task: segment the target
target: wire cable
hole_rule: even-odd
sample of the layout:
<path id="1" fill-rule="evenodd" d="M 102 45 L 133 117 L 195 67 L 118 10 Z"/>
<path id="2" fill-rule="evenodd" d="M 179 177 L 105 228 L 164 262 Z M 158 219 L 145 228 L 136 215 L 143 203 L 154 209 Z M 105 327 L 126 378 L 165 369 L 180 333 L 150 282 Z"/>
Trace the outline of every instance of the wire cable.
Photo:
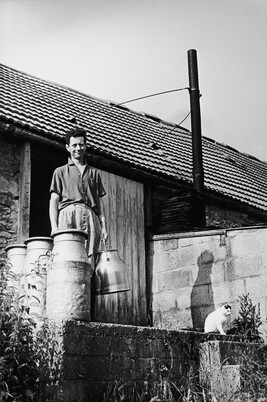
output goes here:
<path id="1" fill-rule="evenodd" d="M 179 121 L 181 122 L 177 125 L 179 126 L 188 118 L 191 113 L 191 110 L 190 110 L 182 121 Z"/>
<path id="2" fill-rule="evenodd" d="M 120 106 L 125 104 L 128 103 L 148 98 L 174 92 L 177 92 L 185 90 L 191 91 L 189 87 L 185 87 L 183 88 L 174 89 L 156 93 L 149 95 L 132 99 L 119 103 L 112 105 L 112 107 Z M 179 123 L 174 125 L 174 127 L 166 133 L 162 133 L 157 142 L 158 146 L 160 144 L 163 138 L 169 135 L 187 119 L 191 113 L 191 109 L 186 115 Z M 74 116 L 72 120 L 72 122 L 77 124 L 76 118 Z M 103 105 L 101 105 L 101 110 L 103 107 Z M 100 108 L 97 109 L 100 110 Z"/>
<path id="3" fill-rule="evenodd" d="M 168 136 L 178 127 L 188 118 L 191 113 L 191 109 L 184 118 L 179 124 L 175 124 L 175 125 L 172 129 L 165 133 L 162 133 L 162 134 L 157 141 L 157 145 L 160 146 L 161 141 L 162 143 L 163 138 Z"/>
<path id="4" fill-rule="evenodd" d="M 118 106 L 123 105 L 127 103 L 129 103 L 140 100 L 152 97 L 157 96 L 164 94 L 175 92 L 177 92 L 185 90 L 189 90 L 189 87 L 184 87 L 186 88 L 181 88 L 165 91 L 152 94 L 136 98 L 125 101 L 117 104 Z"/>

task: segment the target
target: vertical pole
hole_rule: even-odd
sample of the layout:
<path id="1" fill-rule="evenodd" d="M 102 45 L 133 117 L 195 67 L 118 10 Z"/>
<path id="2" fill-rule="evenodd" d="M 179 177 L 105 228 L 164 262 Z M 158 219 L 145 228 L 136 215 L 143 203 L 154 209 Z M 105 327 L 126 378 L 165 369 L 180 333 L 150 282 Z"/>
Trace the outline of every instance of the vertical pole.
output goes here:
<path id="1" fill-rule="evenodd" d="M 20 180 L 19 187 L 20 185 L 19 194 L 19 198 L 18 221 L 18 242 L 22 243 L 29 237 L 30 223 L 30 205 L 31 183 L 31 145 L 29 142 L 25 142 L 22 146 L 21 150 L 20 165 Z"/>
<path id="2" fill-rule="evenodd" d="M 204 174 L 202 154 L 202 146 L 201 125 L 200 102 L 199 103 L 200 96 L 198 75 L 197 54 L 196 50 L 192 49 L 188 51 L 188 62 L 189 82 L 190 96 L 191 118 L 192 145 L 193 159 L 193 181 L 194 187 L 199 194 L 203 193 L 204 189 Z M 198 222 L 200 226 L 205 225 L 205 206 L 203 202 L 203 206 L 199 208 L 198 215 Z"/>
<path id="3" fill-rule="evenodd" d="M 197 55 L 196 50 L 192 49 L 188 51 L 188 61 L 189 81 L 190 95 L 191 117 L 192 146 L 193 154 L 193 171 L 194 187 L 198 192 L 202 192 L 204 189 L 204 175 L 202 155 L 201 123 L 200 106 L 199 97 L 200 99 L 200 93 L 199 89 L 198 76 Z"/>

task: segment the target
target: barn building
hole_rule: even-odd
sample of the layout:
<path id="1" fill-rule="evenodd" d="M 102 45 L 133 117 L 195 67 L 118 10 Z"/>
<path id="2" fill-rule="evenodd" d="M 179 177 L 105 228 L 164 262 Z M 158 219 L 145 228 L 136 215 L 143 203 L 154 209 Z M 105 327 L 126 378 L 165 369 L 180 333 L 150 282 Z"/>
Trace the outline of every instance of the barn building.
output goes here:
<path id="1" fill-rule="evenodd" d="M 202 139 L 205 186 L 203 194 L 195 193 L 192 175 L 192 142 L 191 133 L 182 127 L 162 120 L 146 113 L 138 113 L 119 104 L 102 100 L 57 84 L 34 77 L 0 64 L 0 211 L 1 215 L 0 230 L 0 249 L 3 257 L 6 245 L 23 242 L 29 237 L 50 235 L 50 227 L 48 214 L 49 190 L 52 174 L 55 168 L 67 162 L 67 155 L 64 143 L 64 134 L 71 128 L 78 126 L 87 130 L 87 155 L 89 164 L 99 169 L 107 194 L 104 198 L 107 214 L 110 248 L 116 248 L 129 269 L 132 286 L 131 292 L 98 297 L 96 321 L 147 326 L 150 322 L 150 253 L 151 241 L 161 236 L 182 233 L 232 228 L 263 227 L 267 222 L 267 163 L 206 137 Z M 201 225 L 199 218 L 203 204 L 205 208 L 206 226 Z"/>

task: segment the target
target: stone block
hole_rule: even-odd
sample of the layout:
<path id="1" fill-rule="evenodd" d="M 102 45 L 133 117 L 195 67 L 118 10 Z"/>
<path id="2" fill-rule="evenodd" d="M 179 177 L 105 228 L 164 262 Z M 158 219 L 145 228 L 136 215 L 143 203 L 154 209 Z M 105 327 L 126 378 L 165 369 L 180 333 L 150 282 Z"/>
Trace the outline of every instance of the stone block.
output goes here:
<path id="1" fill-rule="evenodd" d="M 163 271 L 169 270 L 169 257 L 168 252 L 162 252 L 160 253 L 155 253 L 152 261 L 153 265 L 152 267 L 153 273 L 165 272 Z"/>
<path id="2" fill-rule="evenodd" d="M 228 235 L 230 240 L 231 252 L 233 256 L 239 256 L 253 254 L 251 255 L 259 254 L 266 251 L 267 237 L 267 228 L 260 228 L 258 229 L 247 229 L 236 231 L 230 232 Z"/>
<path id="3" fill-rule="evenodd" d="M 159 275 L 158 280 L 159 292 L 182 288 L 190 286 L 191 281 L 190 278 L 190 271 L 186 269 L 179 269 L 163 273 Z"/>
<path id="4" fill-rule="evenodd" d="M 176 302 L 177 308 L 179 308 L 181 310 L 186 309 L 191 307 L 191 299 L 192 287 L 189 287 L 178 290 L 176 297 Z"/>
<path id="5" fill-rule="evenodd" d="M 89 331 L 85 333 L 81 331 L 73 334 L 67 332 L 64 336 L 65 342 L 65 353 L 69 356 L 75 355 L 84 356 L 92 356 L 96 355 L 105 357 L 110 355 L 110 351 L 112 346 L 111 343 L 111 338 L 106 336 L 96 336 Z"/>
<path id="6" fill-rule="evenodd" d="M 189 246 L 189 247 L 193 246 L 199 242 L 198 238 L 193 236 L 188 237 L 184 236 L 186 237 L 181 237 L 179 240 L 179 247 L 181 248 L 185 248 Z"/>
<path id="7" fill-rule="evenodd" d="M 250 368 L 258 366 L 253 364 L 257 362 L 262 369 L 261 362 L 266 362 L 266 347 L 258 343 L 245 343 L 228 341 L 226 337 L 220 341 L 218 340 L 212 340 L 202 343 L 200 350 L 200 381 L 201 385 L 211 389 L 211 393 L 218 401 L 227 402 L 231 400 L 236 401 L 250 400 L 251 394 L 244 394 L 247 390 L 247 383 L 244 379 L 244 375 L 247 376 L 253 375 Z M 264 392 L 257 396 L 257 401 L 261 401 Z M 242 371 L 243 373 L 241 378 Z"/>
<path id="8" fill-rule="evenodd" d="M 72 381 L 86 379 L 90 381 L 109 381 L 112 379 L 111 360 L 110 356 L 82 356 L 77 355 L 75 356 L 71 356 L 65 355 L 64 357 L 63 364 L 64 380 Z"/>
<path id="9" fill-rule="evenodd" d="M 223 402 L 229 401 L 240 389 L 241 380 L 240 373 L 240 366 L 236 364 L 233 365 L 227 364 L 227 358 L 221 356 L 221 342 L 217 341 L 209 341 L 202 344 L 200 350 L 200 381 L 201 385 L 209 389 L 216 399 Z M 234 348 L 229 342 L 225 342 L 228 346 L 229 356 Z"/>
<path id="10" fill-rule="evenodd" d="M 0 178 L 1 197 L 5 197 L 4 198 L 8 197 L 8 203 L 6 204 L 3 202 L 5 205 L 11 205 L 10 200 L 10 198 L 13 194 L 13 197 L 18 197 L 18 182 L 14 181 L 9 179 L 11 178 L 5 177 L 1 175 Z"/>
<path id="11" fill-rule="evenodd" d="M 168 254 L 169 264 L 169 268 L 170 270 L 177 269 L 181 268 L 182 266 L 179 253 L 179 250 L 170 250 Z"/>
<path id="12" fill-rule="evenodd" d="M 62 382 L 57 386 L 51 386 L 46 389 L 45 398 L 43 400 L 51 402 L 72 402 L 76 401 L 83 402 L 103 402 L 103 396 L 107 389 L 108 383 L 107 381 L 94 381 L 92 382 L 84 380 L 67 380 Z"/>
<path id="13" fill-rule="evenodd" d="M 237 279 L 233 281 L 228 283 L 229 284 L 230 292 L 230 296 L 231 300 L 235 300 L 237 299 L 239 295 L 246 294 L 247 292 L 245 279 L 240 278 L 242 279 Z"/>
<path id="14" fill-rule="evenodd" d="M 244 256 L 239 256 L 237 257 L 232 261 L 234 270 L 234 277 L 237 278 L 243 278 L 258 275 L 260 275 L 264 273 L 262 256 L 258 254 L 251 254 Z"/>
<path id="15" fill-rule="evenodd" d="M 212 284 L 223 283 L 224 283 L 225 279 L 224 261 L 218 261 L 214 263 L 211 269 L 211 276 L 210 276 Z"/>
<path id="16" fill-rule="evenodd" d="M 267 273 L 267 249 L 266 252 L 261 254 L 262 260 L 262 268 L 265 274 L 266 271 Z"/>
<path id="17" fill-rule="evenodd" d="M 203 239 L 201 239 L 200 244 L 201 248 L 200 249 L 202 253 L 204 250 L 208 250 L 211 254 L 212 253 L 214 258 L 214 262 L 224 260 L 226 257 L 228 253 L 228 242 L 226 237 L 222 237 L 222 235 L 213 235 L 211 236 L 203 236 Z"/>
<path id="18" fill-rule="evenodd" d="M 169 330 L 178 330 L 182 328 L 193 328 L 192 323 L 191 310 L 189 309 L 178 310 L 178 309 L 173 308 L 169 310 L 162 312 L 157 311 L 153 316 L 153 325 L 158 328 Z"/>
<path id="19" fill-rule="evenodd" d="M 173 308 L 178 308 L 178 301 L 177 303 L 178 294 L 177 290 L 171 290 L 173 291 L 161 292 L 156 294 L 155 293 L 153 297 L 152 310 L 154 311 L 158 310 L 163 311 L 163 312 Z"/>
<path id="20" fill-rule="evenodd" d="M 231 290 L 227 284 L 228 283 L 220 283 L 222 284 L 217 284 L 212 286 L 213 290 L 213 295 L 215 308 L 219 307 L 221 303 L 227 302 L 231 302 L 232 299 Z"/>
<path id="21" fill-rule="evenodd" d="M 154 240 L 149 243 L 149 248 L 151 251 L 152 255 L 157 253 L 161 253 L 162 251 L 161 244 L 161 240 Z"/>
<path id="22" fill-rule="evenodd" d="M 228 402 L 231 400 L 236 400 L 236 398 L 240 392 L 241 387 L 241 383 L 240 366 L 238 365 L 229 365 L 227 366 L 223 366 L 221 370 L 218 368 L 212 371 L 211 382 L 211 386 L 212 392 L 215 397 L 218 400 L 222 402 Z"/>
<path id="23" fill-rule="evenodd" d="M 213 290 L 212 285 L 210 282 L 209 284 L 197 285 L 192 288 L 191 297 L 191 305 L 192 307 L 196 307 L 204 305 L 208 305 L 212 304 L 213 300 Z"/>
<path id="24" fill-rule="evenodd" d="M 161 243 L 161 249 L 165 251 L 174 250 L 178 249 L 179 245 L 179 239 L 177 238 L 168 238 L 170 239 L 162 240 Z"/>
<path id="25" fill-rule="evenodd" d="M 224 272 L 225 282 L 230 282 L 236 280 L 237 278 L 235 274 L 235 259 L 233 258 L 227 258 L 224 263 Z"/>
<path id="26" fill-rule="evenodd" d="M 179 253 L 178 257 L 179 263 L 179 267 L 185 267 L 197 264 L 197 262 L 199 254 L 199 250 L 197 249 L 192 245 L 185 247 L 179 249 Z"/>
<path id="27" fill-rule="evenodd" d="M 245 284 L 246 292 L 244 293 L 249 293 L 250 296 L 253 302 L 262 299 L 266 297 L 267 281 L 267 276 L 265 276 L 261 275 L 261 276 L 250 277 L 245 279 Z"/>
<path id="28" fill-rule="evenodd" d="M 154 294 L 159 292 L 159 287 L 158 280 L 159 274 L 154 274 L 152 277 L 152 293 Z"/>

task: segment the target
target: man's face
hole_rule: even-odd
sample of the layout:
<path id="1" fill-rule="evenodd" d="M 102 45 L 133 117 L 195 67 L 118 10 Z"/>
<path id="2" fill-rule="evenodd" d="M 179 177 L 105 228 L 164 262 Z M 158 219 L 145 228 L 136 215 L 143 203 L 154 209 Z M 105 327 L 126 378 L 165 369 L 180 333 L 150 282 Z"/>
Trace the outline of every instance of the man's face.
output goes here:
<path id="1" fill-rule="evenodd" d="M 68 144 L 66 144 L 66 148 L 69 153 L 71 158 L 74 159 L 82 161 L 83 158 L 85 153 L 86 147 L 86 145 L 83 137 L 70 137 L 70 143 Z"/>

